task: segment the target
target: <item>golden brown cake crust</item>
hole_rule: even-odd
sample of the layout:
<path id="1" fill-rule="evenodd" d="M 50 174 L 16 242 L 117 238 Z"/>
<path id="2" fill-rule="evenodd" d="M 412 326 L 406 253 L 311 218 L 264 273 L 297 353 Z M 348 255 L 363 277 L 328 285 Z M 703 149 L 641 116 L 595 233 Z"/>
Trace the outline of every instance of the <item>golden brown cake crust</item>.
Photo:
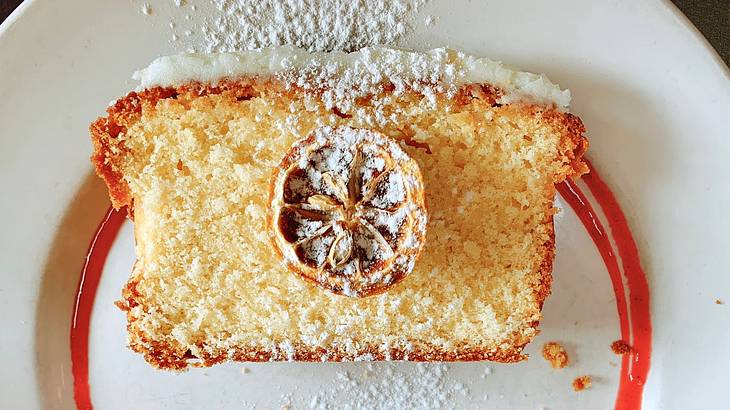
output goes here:
<path id="1" fill-rule="evenodd" d="M 526 359 L 522 349 L 533 339 L 522 332 L 515 332 L 508 343 L 503 343 L 491 350 L 466 347 L 448 350 L 423 342 L 406 351 L 402 349 L 390 349 L 388 357 L 376 346 L 363 347 L 354 355 L 341 349 L 313 349 L 308 345 L 293 343 L 293 355 L 263 350 L 241 348 L 224 351 L 213 351 L 209 346 L 199 346 L 203 354 L 196 357 L 183 345 L 155 340 L 143 331 L 129 310 L 139 305 L 140 295 L 136 290 L 138 277 L 133 277 L 124 288 L 118 306 L 127 313 L 130 348 L 143 355 L 148 362 L 159 369 L 183 370 L 190 366 L 211 366 L 226 360 L 243 361 L 285 361 L 289 360 L 315 362 L 322 361 L 379 360 L 435 361 L 477 361 L 486 360 L 508 363 L 518 362 Z M 114 169 L 119 169 L 120 149 L 124 150 L 124 144 L 109 143 L 141 119 L 143 109 L 154 110 L 158 102 L 165 99 L 174 99 L 183 94 L 194 96 L 229 93 L 241 101 L 255 97 L 254 81 L 261 85 L 262 79 L 244 78 L 234 81 L 227 80 L 214 85 L 192 83 L 173 88 L 156 87 L 139 92 L 132 92 L 117 101 L 107 109 L 107 116 L 99 118 L 89 126 L 94 148 L 91 159 L 98 175 L 106 181 L 113 206 L 117 209 L 127 207 L 130 218 L 134 215 L 134 199 L 122 175 Z M 571 160 L 569 174 L 575 178 L 589 171 L 582 158 L 589 144 L 583 134 L 585 130 L 580 119 L 572 114 L 559 111 L 553 107 L 521 103 L 518 108 L 527 116 L 539 116 L 561 136 L 560 143 Z M 539 269 L 539 281 L 530 285 L 541 310 L 551 288 L 555 241 L 553 221 L 551 216 L 544 222 L 549 228 L 549 239 L 542 248 L 542 262 Z M 454 102 L 466 104 L 476 97 L 496 107 L 501 91 L 489 85 L 464 85 L 453 98 Z M 274 81 L 266 80 L 269 86 L 282 93 L 298 93 L 297 89 L 285 89 Z M 406 144 L 428 149 L 406 139 Z M 529 324 L 537 332 L 538 320 Z M 545 211 L 547 215 L 552 215 L 550 203 Z"/>

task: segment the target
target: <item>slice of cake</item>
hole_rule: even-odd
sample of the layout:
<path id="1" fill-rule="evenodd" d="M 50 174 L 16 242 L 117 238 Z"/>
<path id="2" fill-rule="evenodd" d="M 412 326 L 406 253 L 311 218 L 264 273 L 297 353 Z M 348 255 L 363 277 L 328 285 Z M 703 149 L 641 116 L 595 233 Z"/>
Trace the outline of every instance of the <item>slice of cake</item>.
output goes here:
<path id="1" fill-rule="evenodd" d="M 587 145 L 581 120 L 566 111 L 571 96 L 541 76 L 509 70 L 498 63 L 443 49 L 422 53 L 376 48 L 350 53 L 308 53 L 295 48 L 285 47 L 237 53 L 162 57 L 135 75 L 142 89 L 118 100 L 91 126 L 96 172 L 106 181 L 114 207 L 126 207 L 135 225 L 137 263 L 118 303 L 127 314 L 129 345 L 155 367 L 180 370 L 192 365 L 208 366 L 226 360 L 249 361 L 288 360 L 315 361 L 372 360 L 454 361 L 467 360 L 521 361 L 523 348 L 537 334 L 542 305 L 550 290 L 554 244 L 553 221 L 554 184 L 587 171 L 581 159 Z M 333 161 L 319 154 L 332 145 L 343 148 Z M 347 142 L 331 142 L 344 132 L 360 136 Z M 406 190 L 392 173 L 401 173 L 412 187 Z"/>

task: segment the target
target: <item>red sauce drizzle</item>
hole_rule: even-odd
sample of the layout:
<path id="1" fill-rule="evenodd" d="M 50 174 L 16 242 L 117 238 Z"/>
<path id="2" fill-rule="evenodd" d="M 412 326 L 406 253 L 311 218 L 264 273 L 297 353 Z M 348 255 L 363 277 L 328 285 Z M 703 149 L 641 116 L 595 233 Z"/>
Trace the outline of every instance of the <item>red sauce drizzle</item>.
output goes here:
<path id="1" fill-rule="evenodd" d="M 619 262 L 607 233 L 588 200 L 573 181 L 569 180 L 557 186 L 558 191 L 576 213 L 597 247 L 608 270 L 614 289 L 620 324 L 621 338 L 630 342 L 633 348 L 630 354 L 623 355 L 620 377 L 619 387 L 615 405 L 615 409 L 641 409 L 643 390 L 650 367 L 652 330 L 650 312 L 649 286 L 644 272 L 641 266 L 638 250 L 625 217 L 613 194 L 589 162 L 590 173 L 582 178 L 606 217 L 612 238 L 615 242 L 622 269 L 619 269 Z M 623 282 L 625 278 L 628 301 Z"/>
<path id="2" fill-rule="evenodd" d="M 74 398 L 78 409 L 92 409 L 88 372 L 88 341 L 90 321 L 94 304 L 95 295 L 107 256 L 112 245 L 126 216 L 126 210 L 116 211 L 111 207 L 98 228 L 95 236 L 90 245 L 86 260 L 80 277 L 71 326 L 70 339 L 72 366 L 72 371 L 74 379 Z"/>
<path id="3" fill-rule="evenodd" d="M 631 342 L 633 350 L 622 358 L 621 375 L 615 408 L 620 410 L 641 408 L 643 389 L 650 367 L 651 344 L 651 323 L 649 305 L 649 287 L 640 262 L 639 253 L 625 217 L 614 196 L 589 162 L 590 173 L 582 178 L 606 217 L 620 259 L 620 263 L 606 231 L 586 197 L 574 182 L 569 180 L 556 186 L 558 191 L 578 216 L 597 247 L 608 270 L 615 294 L 620 324 L 621 339 Z M 88 375 L 88 346 L 89 326 L 97 288 L 108 253 L 126 216 L 126 212 L 110 209 L 100 225 L 92 243 L 80 278 L 70 336 L 75 401 L 79 409 L 92 409 Z M 628 301 L 625 291 L 624 278 L 628 292 Z"/>

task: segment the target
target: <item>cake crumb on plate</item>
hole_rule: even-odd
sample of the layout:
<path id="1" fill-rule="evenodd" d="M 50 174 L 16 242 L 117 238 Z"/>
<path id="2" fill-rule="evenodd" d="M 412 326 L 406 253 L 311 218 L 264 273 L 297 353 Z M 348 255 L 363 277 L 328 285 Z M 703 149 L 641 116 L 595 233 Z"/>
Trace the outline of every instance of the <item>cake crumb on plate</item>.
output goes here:
<path id="1" fill-rule="evenodd" d="M 591 385 L 592 381 L 590 376 L 586 375 L 575 378 L 572 383 L 573 387 L 573 389 L 577 392 L 582 391 L 586 389 L 591 387 Z"/>
<path id="2" fill-rule="evenodd" d="M 557 342 L 549 342 L 543 345 L 542 355 L 550 363 L 552 367 L 556 369 L 565 368 L 569 362 L 569 358 L 567 353 L 565 349 L 562 345 Z"/>
<path id="3" fill-rule="evenodd" d="M 611 349 L 615 354 L 620 355 L 626 354 L 631 352 L 632 348 L 628 343 L 623 340 L 615 340 L 611 345 Z"/>

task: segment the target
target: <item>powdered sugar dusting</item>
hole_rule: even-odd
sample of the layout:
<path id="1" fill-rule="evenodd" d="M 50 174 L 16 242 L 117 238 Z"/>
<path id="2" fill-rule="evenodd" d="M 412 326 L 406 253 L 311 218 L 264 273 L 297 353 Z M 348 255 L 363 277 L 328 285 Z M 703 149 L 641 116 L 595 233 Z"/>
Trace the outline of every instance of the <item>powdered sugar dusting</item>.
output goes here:
<path id="1" fill-rule="evenodd" d="M 299 217 L 298 221 L 300 224 L 297 229 L 297 236 L 305 238 L 308 238 L 314 235 L 324 224 L 322 221 L 313 220 L 309 220 Z"/>
<path id="2" fill-rule="evenodd" d="M 409 213 L 414 213 L 417 211 L 412 207 L 402 207 L 393 212 L 376 209 L 371 209 L 366 212 L 364 216 L 374 227 L 385 230 L 387 234 L 394 237 L 398 235 L 400 229 L 404 223 Z"/>
<path id="3" fill-rule="evenodd" d="M 392 409 L 455 409 L 457 399 L 468 396 L 469 390 L 464 384 L 449 376 L 449 366 L 444 364 L 427 364 L 419 363 L 410 368 L 385 364 L 376 366 L 368 365 L 363 371 L 357 372 L 340 371 L 331 384 L 332 388 L 320 391 L 310 399 L 305 408 L 322 410 L 339 409 L 365 409 L 369 410 Z"/>
<path id="4" fill-rule="evenodd" d="M 406 195 L 405 185 L 403 177 L 399 172 L 393 171 L 387 173 L 385 178 L 381 182 L 380 186 L 377 186 L 375 194 L 371 201 L 372 205 L 381 209 L 388 209 L 401 202 L 405 199 Z"/>
<path id="5" fill-rule="evenodd" d="M 409 31 L 412 17 L 426 0 L 377 0 L 357 1 L 321 0 L 212 0 L 219 14 L 202 25 L 204 43 L 195 49 L 206 52 L 235 51 L 290 44 L 312 51 L 322 51 L 337 50 L 352 51 L 368 46 L 392 43 Z"/>
<path id="6" fill-rule="evenodd" d="M 340 58 L 310 59 L 305 66 L 282 71 L 277 75 L 286 83 L 307 91 L 319 93 L 323 102 L 328 108 L 335 107 L 346 113 L 352 112 L 355 102 L 358 98 L 381 94 L 386 86 L 394 87 L 393 94 L 397 96 L 408 90 L 413 90 L 424 95 L 432 106 L 436 104 L 436 94 L 446 93 L 449 97 L 456 92 L 458 84 L 457 77 L 465 77 L 465 67 L 454 64 L 461 54 L 444 49 L 436 49 L 426 53 L 408 53 L 397 50 L 364 48 L 356 54 L 344 55 Z M 388 120 L 382 114 L 376 118 L 379 124 Z M 381 102 L 377 100 L 373 102 L 377 112 Z M 289 64 L 295 64 L 294 59 Z"/>
<path id="7" fill-rule="evenodd" d="M 333 235 L 318 235 L 305 242 L 301 245 L 304 251 L 305 260 L 312 261 L 318 267 L 323 265 L 334 240 Z"/>
<path id="8" fill-rule="evenodd" d="M 256 74 L 280 74 L 289 71 L 287 78 L 300 86 L 304 83 L 320 88 L 325 85 L 328 90 L 323 96 L 329 106 L 341 106 L 343 95 L 356 94 L 351 99 L 379 91 L 374 85 L 391 82 L 396 86 L 396 94 L 406 88 L 415 89 L 433 103 L 439 93 L 453 91 L 452 85 L 465 82 L 488 83 L 503 89 L 505 103 L 525 99 L 539 103 L 550 103 L 567 108 L 570 101 L 570 92 L 561 90 L 543 76 L 510 70 L 496 62 L 462 55 L 464 62 L 449 56 L 445 51 L 426 53 L 427 59 L 417 53 L 378 52 L 378 46 L 391 45 L 408 32 L 418 12 L 428 0 L 378 0 L 356 1 L 326 0 L 212 0 L 205 13 L 198 12 L 196 5 L 180 0 L 173 0 L 175 8 L 190 12 L 178 26 L 174 16 L 164 17 L 171 30 L 171 42 L 178 44 L 189 52 L 242 52 L 246 54 L 222 57 L 212 56 L 196 62 L 194 56 L 180 56 L 171 69 L 151 70 L 140 76 L 143 87 L 174 85 L 189 81 L 214 82 L 222 78 Z M 339 51 L 335 56 L 320 64 L 305 56 L 303 52 Z M 384 113 L 376 109 L 372 123 L 383 124 L 387 119 Z M 427 26 L 432 26 L 438 18 L 428 14 L 420 20 Z M 343 51 L 363 51 L 357 58 L 343 58 Z M 149 15 L 153 11 L 147 2 L 140 8 L 143 14 Z M 252 49 L 268 54 L 257 60 Z M 196 66 L 192 71 L 180 65 L 184 62 Z M 346 66 L 357 59 L 361 68 Z M 300 52 L 287 53 L 292 47 Z M 153 81 L 155 71 L 160 75 Z M 185 75 L 175 71 L 181 68 Z M 251 64 L 252 56 L 257 64 Z"/>

